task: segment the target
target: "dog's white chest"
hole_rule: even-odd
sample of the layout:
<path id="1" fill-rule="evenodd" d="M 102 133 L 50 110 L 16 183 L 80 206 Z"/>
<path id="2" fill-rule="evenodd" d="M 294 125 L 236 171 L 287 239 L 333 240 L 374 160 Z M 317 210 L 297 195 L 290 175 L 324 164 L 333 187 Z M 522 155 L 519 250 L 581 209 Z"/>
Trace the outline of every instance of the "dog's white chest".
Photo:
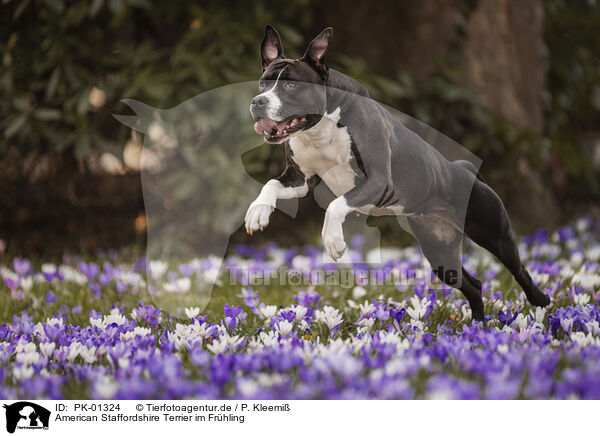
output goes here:
<path id="1" fill-rule="evenodd" d="M 293 154 L 292 158 L 307 177 L 317 174 L 326 184 L 336 196 L 341 196 L 354 187 L 355 181 L 355 173 L 350 164 L 351 154 L 351 139 L 346 127 L 338 127 L 340 108 L 338 108 L 331 114 L 325 114 L 321 120 L 313 127 L 290 138 L 290 147 Z"/>

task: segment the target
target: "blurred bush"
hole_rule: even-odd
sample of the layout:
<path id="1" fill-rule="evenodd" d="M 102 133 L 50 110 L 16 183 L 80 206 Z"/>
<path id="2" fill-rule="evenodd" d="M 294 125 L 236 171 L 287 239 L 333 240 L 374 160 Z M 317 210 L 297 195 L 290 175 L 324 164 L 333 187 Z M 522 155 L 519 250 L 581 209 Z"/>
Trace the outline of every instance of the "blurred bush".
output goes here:
<path id="1" fill-rule="evenodd" d="M 2 16 L 10 22 L 0 30 L 2 37 L 3 67 L 0 73 L 0 87 L 3 97 L 0 103 L 1 128 L 4 138 L 0 151 L 5 153 L 9 147 L 16 146 L 24 154 L 33 150 L 67 152 L 82 160 L 95 148 L 111 151 L 120 157 L 127 132 L 108 115 L 123 108 L 116 105 L 120 99 L 134 98 L 159 107 L 169 107 L 203 91 L 234 82 L 255 79 L 260 70 L 257 54 L 266 21 L 293 17 L 299 9 L 292 4 L 275 11 L 268 9 L 263 2 L 235 2 L 227 6 L 221 1 L 204 1 L 201 5 L 190 2 L 149 2 L 145 0 L 43 1 L 24 0 L 4 2 Z M 279 28 L 289 46 L 300 40 L 299 35 L 286 25 Z"/>
<path id="2" fill-rule="evenodd" d="M 13 210 L 25 195 L 33 198 L 28 203 L 34 206 L 45 193 L 43 186 L 53 183 L 56 196 L 63 190 L 68 198 L 68 186 L 99 183 L 97 179 L 74 180 L 97 169 L 99 163 L 112 163 L 113 170 L 129 184 L 137 169 L 123 165 L 123 151 L 132 131 L 116 122 L 110 114 L 130 112 L 119 100 L 129 97 L 159 108 L 170 108 L 200 93 L 227 84 L 256 79 L 260 72 L 258 50 L 266 23 L 273 23 L 282 35 L 287 56 L 299 56 L 315 27 L 323 25 L 325 2 L 312 0 L 290 2 L 244 1 L 163 2 L 142 0 L 5 0 L 0 7 L 0 39 L 2 58 L 0 73 L 0 185 L 14 192 L 3 200 L 3 209 Z M 556 222 L 598 200 L 600 192 L 596 165 L 600 165 L 600 91 L 599 84 L 600 10 L 593 0 L 548 0 L 543 3 L 545 12 L 546 78 L 544 131 L 540 134 L 512 124 L 481 103 L 458 63 L 453 61 L 465 37 L 465 25 L 455 25 L 451 48 L 444 56 L 436 56 L 436 71 L 426 77 L 416 78 L 404 71 L 377 73 L 359 56 L 345 56 L 343 42 L 338 42 L 328 59 L 331 65 L 363 82 L 375 99 L 406 112 L 460 142 L 484 160 L 483 173 L 508 203 L 512 214 L 526 227 L 545 224 L 529 220 L 531 207 L 549 208 L 549 222 Z M 281 148 L 261 147 L 243 157 L 246 169 L 262 182 L 278 173 L 283 165 Z M 479 2 L 463 1 L 459 23 L 465 23 Z M 190 167 L 180 195 L 193 195 L 194 168 Z M 130 190 L 103 191 L 98 187 L 95 199 L 132 195 Z M 227 173 L 228 161 L 214 162 L 216 173 Z M 137 204 L 140 209 L 141 189 L 137 189 L 136 203 L 122 197 L 120 204 Z M 399 40 L 406 37 L 399 26 L 388 37 Z M 19 230 L 35 224 L 30 219 L 25 225 L 8 227 Z M 373 8 L 374 15 L 386 12 Z M 126 219 L 139 215 L 131 211 Z"/>
<path id="3" fill-rule="evenodd" d="M 546 128 L 545 135 L 552 155 L 550 166 L 558 197 L 577 203 L 597 202 L 600 190 L 599 172 L 600 168 L 600 31 L 600 4 L 594 0 L 547 0 L 545 4 L 546 18 L 544 31 L 547 49 L 545 107 Z"/>

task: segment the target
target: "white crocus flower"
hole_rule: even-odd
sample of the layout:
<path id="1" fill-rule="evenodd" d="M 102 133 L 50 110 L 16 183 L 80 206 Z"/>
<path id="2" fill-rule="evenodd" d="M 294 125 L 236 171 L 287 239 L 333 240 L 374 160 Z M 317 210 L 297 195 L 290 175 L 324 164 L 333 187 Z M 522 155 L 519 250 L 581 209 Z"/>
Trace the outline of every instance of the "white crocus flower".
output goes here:
<path id="1" fill-rule="evenodd" d="M 274 331 L 270 331 L 268 332 L 261 332 L 259 336 L 260 338 L 260 342 L 266 347 L 272 346 L 277 344 L 278 340 L 277 336 Z"/>
<path id="2" fill-rule="evenodd" d="M 300 305 L 298 305 L 294 307 L 295 319 L 296 322 L 299 322 L 304 319 L 308 311 L 308 308 Z"/>
<path id="3" fill-rule="evenodd" d="M 375 306 L 368 301 L 366 300 L 365 299 L 364 303 L 359 305 L 360 310 L 362 316 L 373 313 L 375 310 Z"/>
<path id="4" fill-rule="evenodd" d="M 189 277 L 185 277 L 176 280 L 173 282 L 168 282 L 163 284 L 163 289 L 167 292 L 171 293 L 180 292 L 184 293 L 188 292 L 191 288 L 191 280 Z"/>
<path id="5" fill-rule="evenodd" d="M 54 264 L 50 263 L 46 263 L 41 266 L 41 268 L 42 272 L 48 274 L 52 274 L 56 273 L 57 269 L 57 266 Z"/>
<path id="6" fill-rule="evenodd" d="M 82 346 L 79 350 L 79 354 L 86 363 L 92 363 L 96 361 L 96 352 L 97 348 L 95 347 L 90 347 Z"/>
<path id="7" fill-rule="evenodd" d="M 545 316 L 546 312 L 546 308 L 544 307 L 536 307 L 535 311 L 535 315 L 534 318 L 537 323 L 543 323 Z"/>
<path id="8" fill-rule="evenodd" d="M 471 318 L 472 315 L 470 307 L 467 306 L 469 305 L 463 304 L 460 309 L 461 309 L 462 317 L 462 321 L 464 321 L 470 318 Z"/>
<path id="9" fill-rule="evenodd" d="M 166 262 L 158 260 L 154 260 L 149 263 L 151 275 L 155 278 L 159 278 L 163 276 L 166 272 L 168 268 L 168 264 Z"/>
<path id="10" fill-rule="evenodd" d="M 324 306 L 323 309 L 316 312 L 316 320 L 327 325 L 327 327 L 331 330 L 341 324 L 343 320 L 342 316 L 336 308 L 329 306 Z"/>
<path id="11" fill-rule="evenodd" d="M 72 282 L 81 285 L 87 284 L 87 277 L 77 270 L 70 266 L 66 265 L 61 265 L 58 269 L 63 276 L 65 282 Z"/>
<path id="12" fill-rule="evenodd" d="M 192 348 L 197 345 L 201 345 L 204 337 L 209 333 L 206 323 L 200 324 L 195 322 L 191 324 L 176 324 L 175 331 L 171 331 L 167 333 L 168 339 L 174 342 L 177 349 Z"/>
<path id="13" fill-rule="evenodd" d="M 578 305 L 586 305 L 590 300 L 590 295 L 588 294 L 582 293 L 574 296 L 573 299 L 574 303 Z"/>
<path id="14" fill-rule="evenodd" d="M 410 324 L 411 324 L 411 328 L 417 331 L 418 332 L 422 332 L 424 329 L 424 324 L 422 321 L 414 319 L 411 319 Z"/>
<path id="15" fill-rule="evenodd" d="M 117 384 L 112 376 L 102 376 L 95 381 L 93 386 L 95 393 L 99 396 L 104 399 L 112 399 L 118 388 Z"/>
<path id="16" fill-rule="evenodd" d="M 25 292 L 27 292 L 32 288 L 33 284 L 33 278 L 30 276 L 22 278 L 21 279 L 19 283 L 20 288 Z"/>
<path id="17" fill-rule="evenodd" d="M 586 334 L 583 332 L 580 331 L 576 332 L 572 332 L 570 335 L 571 339 L 580 346 L 583 347 L 592 346 L 596 346 L 600 345 L 600 338 L 595 337 L 590 333 Z"/>
<path id="18" fill-rule="evenodd" d="M 23 365 L 22 366 L 14 367 L 12 371 L 14 379 L 19 380 L 23 380 L 28 379 L 32 377 L 34 373 L 34 369 L 31 366 Z"/>
<path id="19" fill-rule="evenodd" d="M 41 353 L 46 357 L 51 356 L 53 353 L 56 347 L 55 343 L 51 342 L 43 342 L 45 343 L 40 343 L 39 346 Z"/>
<path id="20" fill-rule="evenodd" d="M 576 273 L 572 280 L 572 283 L 579 283 L 583 287 L 589 289 L 595 289 L 600 287 L 600 275 L 596 274 Z"/>
<path id="21" fill-rule="evenodd" d="M 407 308 L 406 310 L 410 317 L 415 320 L 421 320 L 425 314 L 430 303 L 427 299 L 420 300 L 418 296 L 414 295 L 416 296 L 411 297 L 410 302 L 412 306 Z"/>
<path id="22" fill-rule="evenodd" d="M 361 286 L 357 286 L 353 289 L 352 294 L 352 298 L 355 300 L 357 300 L 361 298 L 367 294 L 367 290 L 363 287 Z"/>
<path id="23" fill-rule="evenodd" d="M 190 308 L 185 308 L 185 313 L 188 318 L 193 319 L 191 318 L 195 318 L 199 315 L 200 311 L 200 308 L 198 307 L 188 307 Z"/>
<path id="24" fill-rule="evenodd" d="M 574 319 L 570 318 L 566 318 L 568 319 L 561 319 L 560 321 L 561 327 L 562 327 L 564 331 L 569 332 L 574 322 Z"/>
<path id="25" fill-rule="evenodd" d="M 68 346 L 69 355 L 68 353 L 67 360 L 71 361 L 72 362 L 79 356 L 79 352 L 82 346 L 82 344 L 78 342 L 73 342 Z"/>
<path id="26" fill-rule="evenodd" d="M 44 359 L 41 354 L 35 351 L 35 344 L 33 350 L 25 350 L 16 354 L 16 361 L 26 365 L 36 364 L 41 363 Z"/>
<path id="27" fill-rule="evenodd" d="M 277 323 L 276 323 L 274 327 L 279 336 L 284 337 L 288 335 L 292 330 L 293 326 L 293 324 L 286 320 L 283 320 Z"/>
<path id="28" fill-rule="evenodd" d="M 260 314 L 264 317 L 268 319 L 269 319 L 274 316 L 277 312 L 277 306 L 273 305 L 265 305 L 260 308 Z"/>
<path id="29" fill-rule="evenodd" d="M 137 336 L 143 337 L 149 335 L 152 331 L 148 328 L 136 326 L 132 331 L 121 333 L 120 339 L 124 340 L 131 339 L 136 337 Z"/>
<path id="30" fill-rule="evenodd" d="M 176 282 L 178 289 L 183 292 L 188 292 L 191 288 L 191 279 L 188 277 L 179 278 Z"/>
<path id="31" fill-rule="evenodd" d="M 122 325 L 128 322 L 127 318 L 121 314 L 118 308 L 111 309 L 110 315 L 105 315 L 101 317 L 95 318 L 90 317 L 90 325 L 94 327 L 103 328 L 113 323 L 118 325 Z"/>
<path id="32" fill-rule="evenodd" d="M 116 314 L 111 313 L 110 315 L 106 316 L 104 316 L 103 325 L 104 327 L 111 324 L 116 323 L 114 324 L 120 325 L 125 324 L 127 321 L 126 317 L 121 314 L 120 313 Z"/>
<path id="33" fill-rule="evenodd" d="M 347 306 L 351 309 L 358 309 L 359 307 L 359 306 L 355 301 L 348 299 L 346 302 Z"/>
<path id="34" fill-rule="evenodd" d="M 517 326 L 522 330 L 528 327 L 529 323 L 526 317 L 521 313 L 519 313 L 514 321 Z"/>
<path id="35" fill-rule="evenodd" d="M 234 350 L 237 345 L 244 340 L 239 335 L 231 336 L 227 334 L 220 336 L 217 340 L 213 340 L 212 343 L 207 345 L 208 350 L 215 354 L 221 354 L 228 350 Z"/>
<path id="36" fill-rule="evenodd" d="M 364 332 L 370 332 L 374 324 L 375 320 L 375 318 L 363 318 L 358 324 Z"/>
<path id="37" fill-rule="evenodd" d="M 64 323 L 62 318 L 47 318 L 46 323 L 46 324 L 51 325 L 54 327 L 61 327 L 65 324 Z"/>

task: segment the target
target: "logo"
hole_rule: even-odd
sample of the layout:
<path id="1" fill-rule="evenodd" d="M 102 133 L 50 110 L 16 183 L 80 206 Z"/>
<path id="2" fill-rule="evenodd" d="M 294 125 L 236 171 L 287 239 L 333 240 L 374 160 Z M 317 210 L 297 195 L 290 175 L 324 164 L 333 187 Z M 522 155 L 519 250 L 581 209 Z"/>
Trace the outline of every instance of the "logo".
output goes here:
<path id="1" fill-rule="evenodd" d="M 43 407 L 31 402 L 22 401 L 7 405 L 2 405 L 6 410 L 6 428 L 9 433 L 14 433 L 16 429 L 48 429 L 50 416 L 51 412 Z"/>
<path id="2" fill-rule="evenodd" d="M 254 122 L 247 109 L 258 88 L 258 82 L 242 82 L 204 92 L 170 109 L 157 109 L 135 100 L 122 100 L 136 115 L 115 115 L 118 120 L 136 132 L 129 144 L 132 168 L 140 171 L 147 220 L 146 277 L 153 304 L 166 312 L 176 313 L 177 308 L 190 306 L 190 298 L 194 299 L 193 305 L 203 308 L 209 303 L 214 287 L 220 279 L 222 270 L 229 270 L 230 285 L 237 284 L 237 272 L 231 272 L 225 257 L 232 235 L 242 228 L 251 205 L 259 205 L 261 228 L 267 225 L 274 206 L 294 219 L 298 208 L 299 187 L 273 202 L 271 188 L 250 169 L 273 149 L 253 128 Z M 444 278 L 459 286 L 463 277 L 459 255 L 462 249 L 462 230 L 473 185 L 481 160 L 469 151 L 434 129 L 388 106 L 379 105 L 389 113 L 390 123 L 401 124 L 425 140 L 420 146 L 426 156 L 442 156 L 450 162 L 462 161 L 465 175 L 447 183 L 444 190 L 452 195 L 426 204 L 432 211 L 431 218 L 423 217 L 419 210 L 403 212 L 403 207 L 387 209 L 399 226 L 410 233 L 420 229 L 418 241 L 423 251 L 433 253 L 440 264 L 430 266 L 435 270 L 442 266 Z M 355 250 L 366 254 L 359 262 L 351 256 L 350 250 L 333 265 L 334 261 L 324 249 L 316 265 L 309 264 L 308 270 L 325 275 L 335 267 L 352 271 L 354 277 L 366 268 L 380 271 L 394 255 L 380 248 L 381 235 L 378 227 L 368 224 L 368 213 L 347 215 L 343 228 L 337 224 L 335 238 L 346 236 L 346 242 L 361 241 Z M 323 179 L 346 186 L 348 174 L 368 170 L 347 168 L 340 163 L 321 175 L 312 189 L 315 205 L 327 211 L 336 197 Z M 188 269 L 200 271 L 202 279 L 194 283 L 192 293 L 189 278 L 172 282 L 166 272 L 174 259 L 205 259 L 209 260 L 191 262 Z M 352 101 L 356 107 L 372 108 L 373 100 L 329 86 L 326 97 L 336 101 Z M 355 155 L 370 156 L 371 137 L 353 144 Z M 270 267 L 253 266 L 247 277 L 269 277 Z M 415 273 L 412 267 L 398 272 L 408 276 L 406 280 L 392 276 L 394 284 L 408 284 Z M 271 240 L 288 240 L 288 226 L 275 227 L 281 234 L 269 233 Z M 303 82 L 302 89 L 315 95 L 322 95 L 321 86 Z M 363 121 L 358 117 L 345 119 L 347 126 L 362 126 Z M 438 285 L 430 280 L 425 263 L 421 269 L 428 285 Z M 391 200 L 392 196 L 386 190 L 374 202 Z M 416 196 L 425 196 L 424 184 L 415 186 Z M 313 102 L 307 99 L 307 106 L 297 109 L 311 114 Z M 451 256 L 437 256 L 441 246 Z M 327 275 L 336 285 L 340 276 Z M 285 265 L 287 255 L 282 254 L 280 262 Z M 156 292 L 152 289 L 165 289 L 169 292 Z M 361 127 L 356 132 L 366 135 Z M 410 162 L 405 162 L 406 168 L 412 167 Z M 417 219 L 420 225 L 410 224 Z M 340 247 L 348 245 L 340 240 Z"/>

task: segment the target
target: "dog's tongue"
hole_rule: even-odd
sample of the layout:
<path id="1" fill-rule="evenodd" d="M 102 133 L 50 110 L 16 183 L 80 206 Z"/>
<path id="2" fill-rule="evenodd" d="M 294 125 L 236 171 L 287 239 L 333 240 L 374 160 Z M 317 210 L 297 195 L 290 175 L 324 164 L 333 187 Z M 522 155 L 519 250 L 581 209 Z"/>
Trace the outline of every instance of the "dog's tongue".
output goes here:
<path id="1" fill-rule="evenodd" d="M 271 133 L 274 129 L 280 131 L 284 129 L 288 123 L 284 121 L 278 123 L 268 118 L 262 118 L 254 124 L 254 129 L 257 134 L 263 134 L 267 133 L 267 134 Z"/>

